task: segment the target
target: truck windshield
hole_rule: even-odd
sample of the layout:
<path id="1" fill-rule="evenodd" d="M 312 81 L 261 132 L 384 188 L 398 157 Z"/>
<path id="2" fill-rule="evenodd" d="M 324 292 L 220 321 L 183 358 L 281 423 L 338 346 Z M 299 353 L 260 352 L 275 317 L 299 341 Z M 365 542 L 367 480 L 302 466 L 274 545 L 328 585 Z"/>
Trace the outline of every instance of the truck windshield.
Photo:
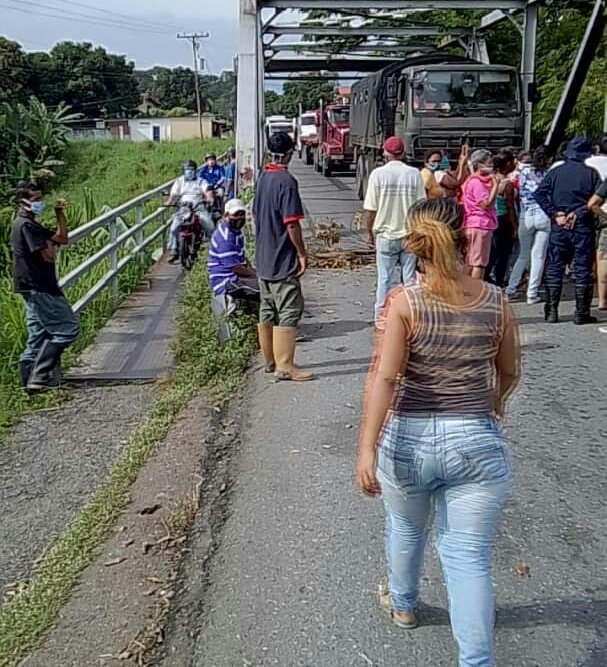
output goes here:
<path id="1" fill-rule="evenodd" d="M 466 70 L 464 71 L 428 71 L 418 72 L 413 82 L 413 112 L 422 115 L 481 115 L 510 116 L 520 113 L 519 92 L 515 72 L 493 70 L 480 71 Z"/>
<path id="2" fill-rule="evenodd" d="M 350 114 L 349 108 L 343 108 L 341 109 L 335 109 L 329 110 L 328 114 L 329 120 L 332 124 L 348 123 Z"/>
<path id="3" fill-rule="evenodd" d="M 271 123 L 270 130 L 271 134 L 275 134 L 280 132 L 289 133 L 293 132 L 293 125 L 286 123 L 285 124 Z"/>

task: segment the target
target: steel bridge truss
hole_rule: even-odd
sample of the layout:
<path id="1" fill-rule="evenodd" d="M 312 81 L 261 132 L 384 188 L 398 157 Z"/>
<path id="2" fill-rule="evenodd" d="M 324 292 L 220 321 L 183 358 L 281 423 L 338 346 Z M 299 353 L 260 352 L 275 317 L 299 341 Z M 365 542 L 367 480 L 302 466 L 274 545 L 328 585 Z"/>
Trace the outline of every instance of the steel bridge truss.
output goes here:
<path id="1" fill-rule="evenodd" d="M 237 87 L 236 141 L 239 169 L 246 183 L 252 182 L 260 166 L 263 152 L 264 82 L 268 80 L 300 79 L 308 80 L 320 74 L 330 79 L 356 79 L 366 72 L 373 72 L 411 52 L 423 52 L 427 44 L 413 45 L 402 42 L 403 38 L 442 37 L 441 45 L 459 43 L 467 56 L 486 62 L 488 57 L 483 34 L 498 22 L 510 20 L 521 34 L 521 70 L 525 111 L 525 145 L 529 148 L 534 92 L 536 41 L 540 0 L 413 0 L 240 0 L 240 29 L 239 52 L 236 63 Z M 415 24 L 416 13 L 431 10 L 478 9 L 480 4 L 487 12 L 477 29 L 458 27 L 447 30 L 435 26 Z M 300 20 L 300 11 L 321 10 L 334 12 L 335 16 L 321 22 Z M 401 18 L 409 24 L 397 27 L 369 25 L 366 20 L 379 18 Z M 322 37 L 342 37 L 348 40 L 337 54 L 334 45 L 322 41 Z"/>

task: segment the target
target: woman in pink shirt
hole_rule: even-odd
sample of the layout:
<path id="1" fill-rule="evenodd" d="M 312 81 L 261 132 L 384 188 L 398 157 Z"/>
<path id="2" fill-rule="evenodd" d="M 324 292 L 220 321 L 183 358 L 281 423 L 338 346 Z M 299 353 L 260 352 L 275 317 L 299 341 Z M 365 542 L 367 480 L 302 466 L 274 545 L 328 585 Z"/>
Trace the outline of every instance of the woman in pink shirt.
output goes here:
<path id="1" fill-rule="evenodd" d="M 493 157 L 490 151 L 482 149 L 474 152 L 471 157 L 472 174 L 464 184 L 462 201 L 464 214 L 463 231 L 467 243 L 466 256 L 466 262 L 468 269 L 468 274 L 475 278 L 483 278 L 490 256 L 493 232 L 497 227 L 497 217 L 495 209 L 495 202 L 498 191 L 498 183 L 493 172 Z"/>

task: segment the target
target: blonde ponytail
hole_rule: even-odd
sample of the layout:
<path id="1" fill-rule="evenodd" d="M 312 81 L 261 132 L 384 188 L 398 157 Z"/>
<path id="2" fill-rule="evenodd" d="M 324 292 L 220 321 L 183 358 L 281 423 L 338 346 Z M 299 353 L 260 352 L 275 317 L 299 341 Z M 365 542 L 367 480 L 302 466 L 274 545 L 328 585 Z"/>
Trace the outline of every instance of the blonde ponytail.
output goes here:
<path id="1" fill-rule="evenodd" d="M 416 255 L 421 265 L 423 276 L 422 285 L 430 294 L 447 302 L 457 304 L 462 301 L 462 293 L 458 280 L 461 270 L 461 256 L 459 240 L 460 215 L 458 205 L 452 200 L 447 198 L 420 201 L 411 208 L 408 217 L 409 232 L 405 242 L 406 250 Z"/>

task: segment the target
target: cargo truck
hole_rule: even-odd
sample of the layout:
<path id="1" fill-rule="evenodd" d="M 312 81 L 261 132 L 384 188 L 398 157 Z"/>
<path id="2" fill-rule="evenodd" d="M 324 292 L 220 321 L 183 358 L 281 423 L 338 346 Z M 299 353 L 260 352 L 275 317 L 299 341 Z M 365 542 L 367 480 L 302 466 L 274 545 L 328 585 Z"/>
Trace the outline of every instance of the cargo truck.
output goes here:
<path id="1" fill-rule="evenodd" d="M 524 117 L 520 76 L 514 67 L 484 64 L 464 57 L 448 54 L 434 53 L 407 58 L 359 81 L 352 86 L 351 102 L 350 133 L 356 167 L 356 190 L 359 197 L 364 199 L 369 173 L 382 161 L 382 144 L 388 136 L 396 135 L 403 139 L 406 149 L 406 161 L 419 167 L 429 149 L 443 149 L 451 160 L 455 160 L 464 141 L 472 148 L 496 150 L 507 147 L 522 148 L 524 139 Z"/>
<path id="2" fill-rule="evenodd" d="M 314 154 L 314 168 L 325 176 L 330 176 L 335 168 L 350 169 L 353 164 L 354 154 L 350 140 L 350 109 L 348 105 L 338 104 L 326 104 L 321 103 L 320 107 L 316 112 L 316 124 L 318 129 L 319 141 Z"/>
<path id="3" fill-rule="evenodd" d="M 300 113 L 297 122 L 297 133 L 296 144 L 299 158 L 304 160 L 307 165 L 313 164 L 314 158 L 314 152 L 319 143 L 318 129 L 316 125 L 316 113 L 312 111 Z"/>

